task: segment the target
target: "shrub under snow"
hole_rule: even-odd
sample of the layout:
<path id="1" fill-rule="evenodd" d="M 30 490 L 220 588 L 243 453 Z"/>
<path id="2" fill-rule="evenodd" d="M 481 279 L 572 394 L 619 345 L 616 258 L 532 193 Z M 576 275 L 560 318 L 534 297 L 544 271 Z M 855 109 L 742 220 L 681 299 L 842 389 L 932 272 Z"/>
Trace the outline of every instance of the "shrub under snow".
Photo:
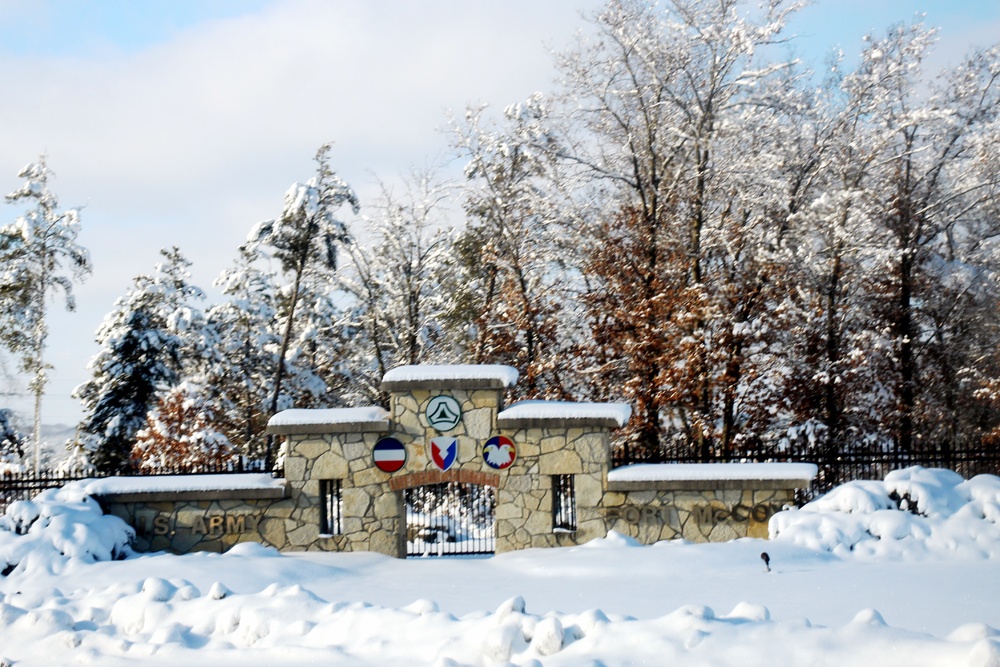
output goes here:
<path id="1" fill-rule="evenodd" d="M 927 469 L 917 466 L 889 473 L 883 481 L 857 481 L 846 483 L 799 509 L 781 512 L 772 517 L 769 528 L 772 539 L 791 542 L 811 549 L 828 551 L 838 555 L 853 554 L 867 556 L 915 558 L 924 556 L 978 558 L 1000 557 L 1000 477 L 982 474 L 967 481 L 953 471 L 941 469 Z"/>
<path id="2" fill-rule="evenodd" d="M 75 559 L 90 562 L 123 558 L 130 553 L 129 544 L 135 531 L 118 517 L 105 515 L 94 499 L 73 488 L 44 490 L 31 501 L 17 501 L 9 505 L 4 516 L 0 517 L 0 573 L 6 575 L 13 571 L 32 571 L 38 569 L 52 573 L 60 571 L 67 561 Z"/>

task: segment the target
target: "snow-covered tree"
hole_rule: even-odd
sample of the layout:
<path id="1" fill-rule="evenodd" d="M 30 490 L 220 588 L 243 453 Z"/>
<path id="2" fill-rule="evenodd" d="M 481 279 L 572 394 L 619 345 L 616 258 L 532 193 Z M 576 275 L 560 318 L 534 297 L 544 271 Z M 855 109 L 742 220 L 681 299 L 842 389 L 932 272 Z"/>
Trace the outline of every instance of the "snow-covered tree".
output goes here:
<path id="1" fill-rule="evenodd" d="M 816 317 L 803 323 L 814 354 L 812 365 L 802 367 L 799 396 L 807 399 L 825 431 L 824 456 L 832 458 L 859 445 L 893 450 L 902 457 L 921 441 L 946 448 L 959 441 L 975 442 L 982 427 L 992 421 L 961 398 L 977 386 L 988 386 L 996 366 L 979 361 L 994 347 L 998 221 L 994 211 L 998 181 L 996 170 L 985 167 L 996 130 L 998 52 L 976 52 L 968 61 L 928 84 L 921 69 L 935 36 L 923 26 L 899 24 L 880 39 L 868 35 L 858 66 L 844 75 L 835 69 L 822 150 L 816 156 L 825 177 L 810 203 L 791 220 L 798 247 L 801 285 L 807 287 Z M 968 384 L 965 369 L 982 379 Z"/>
<path id="2" fill-rule="evenodd" d="M 241 248 L 239 256 L 233 267 L 224 271 L 215 284 L 222 289 L 224 300 L 208 310 L 207 320 L 218 336 L 218 348 L 216 357 L 205 372 L 202 390 L 212 405 L 213 413 L 219 421 L 213 428 L 223 431 L 242 455 L 257 459 L 265 455 L 265 431 L 281 345 L 279 309 L 281 295 L 275 276 L 255 263 L 255 256 L 245 248 Z M 326 388 L 314 370 L 299 363 L 299 359 L 286 360 L 285 378 L 278 403 L 278 410 L 298 405 L 307 405 Z"/>
<path id="3" fill-rule="evenodd" d="M 919 75 L 923 52 L 933 35 L 919 26 L 891 28 L 887 37 L 866 51 L 866 71 L 872 76 L 898 80 L 871 123 L 883 142 L 878 158 L 881 166 L 868 188 L 875 226 L 885 242 L 870 268 L 876 317 L 890 334 L 892 348 L 886 385 L 895 397 L 890 424 L 898 453 L 907 454 L 922 437 L 955 441 L 960 434 L 958 415 L 963 392 L 956 382 L 960 368 L 980 355 L 975 334 L 985 323 L 980 316 L 991 311 L 995 302 L 987 297 L 998 265 L 995 250 L 1000 233 L 1000 221 L 991 215 L 1000 189 L 1000 174 L 980 168 L 982 145 L 996 142 L 997 119 L 1000 108 L 1000 48 L 976 55 L 929 86 Z"/>
<path id="4" fill-rule="evenodd" d="M 202 291 L 188 283 L 188 262 L 176 247 L 160 251 L 165 261 L 157 265 L 154 274 L 137 276 L 130 291 L 119 299 L 97 331 L 96 338 L 101 348 L 88 365 L 94 377 L 74 390 L 74 395 L 83 402 L 86 414 L 80 426 L 81 445 L 93 464 L 101 473 L 127 470 L 136 435 L 147 423 L 147 415 L 159 402 L 162 395 L 178 382 L 185 373 L 200 371 L 208 354 L 216 349 L 212 332 L 195 302 L 205 297 Z"/>
<path id="5" fill-rule="evenodd" d="M 448 316 L 454 308 L 453 297 L 457 280 L 451 233 L 443 224 L 439 208 L 449 189 L 445 186 L 436 184 L 429 174 L 414 177 L 405 198 L 397 198 L 386 186 L 373 206 L 374 216 L 364 218 L 365 228 L 354 236 L 367 242 L 354 242 L 345 248 L 347 258 L 339 273 L 338 286 L 350 297 L 339 324 L 352 338 L 345 348 L 350 397 L 368 403 L 384 403 L 387 399 L 380 390 L 381 376 L 397 365 L 427 363 L 454 363 L 460 360 L 464 339 L 446 330 Z"/>
<path id="6" fill-rule="evenodd" d="M 225 434 L 217 428 L 222 420 L 220 415 L 214 414 L 213 406 L 206 401 L 206 393 L 202 388 L 187 382 L 181 382 L 163 395 L 158 406 L 149 414 L 146 426 L 135 433 L 135 444 L 131 452 L 131 459 L 141 470 L 156 470 L 187 469 L 207 466 L 218 467 L 233 462 L 236 456 L 236 450 Z"/>
<path id="7" fill-rule="evenodd" d="M 24 439 L 13 423 L 13 415 L 9 409 L 0 409 L 0 476 L 7 472 L 19 472 L 23 470 L 24 448 Z"/>
<path id="8" fill-rule="evenodd" d="M 559 246 L 570 210 L 564 207 L 558 186 L 567 185 L 556 175 L 551 134 L 547 131 L 548 111 L 540 94 L 523 103 L 509 106 L 504 112 L 502 128 L 490 128 L 483 114 L 485 108 L 468 110 L 464 123 L 455 128 L 456 150 L 466 160 L 464 204 L 469 224 L 455 246 L 464 270 L 456 294 L 458 316 L 472 321 L 474 337 L 471 359 L 477 363 L 502 363 L 517 367 L 521 374 L 520 390 L 523 396 L 558 398 L 566 396 L 566 381 L 563 375 L 566 348 L 561 347 L 561 309 L 568 304 L 567 295 L 573 283 L 560 256 L 566 249 Z"/>
<path id="9" fill-rule="evenodd" d="M 317 174 L 304 183 L 296 183 L 286 192 L 284 209 L 278 218 L 260 223 L 250 233 L 246 247 L 251 254 L 269 256 L 277 260 L 286 279 L 279 296 L 279 316 L 282 322 L 277 364 L 271 386 L 271 396 L 268 407 L 270 415 L 278 410 L 290 359 L 310 352 L 306 348 L 293 346 L 305 331 L 307 335 L 316 330 L 303 315 L 315 311 L 318 300 L 329 301 L 327 289 L 337 265 L 337 247 L 350 241 L 346 227 L 335 215 L 344 204 L 349 204 L 356 214 L 359 208 L 358 198 L 349 185 L 335 174 L 329 164 L 330 144 L 324 144 L 316 153 Z M 304 298 L 312 295 L 314 308 L 302 308 Z"/>
<path id="10" fill-rule="evenodd" d="M 996 326 L 998 52 L 976 51 L 966 63 L 930 83 L 919 69 L 934 35 L 920 26 L 895 26 L 882 41 L 869 38 L 856 70 L 845 73 L 838 62 L 821 85 L 793 61 L 778 59 L 788 17 L 799 5 L 776 0 L 753 12 L 740 2 L 613 0 L 594 19 L 594 29 L 560 59 L 564 84 L 553 94 L 510 109 L 503 131 L 483 132 L 480 112 L 471 112 L 457 144 L 470 159 L 469 230 L 456 247 L 472 258 L 462 299 L 486 357 L 520 366 L 540 348 L 571 353 L 600 398 L 626 399 L 636 406 L 625 440 L 638 450 L 713 459 L 804 444 L 831 458 L 848 448 L 895 445 L 904 454 L 917 437 L 966 442 L 998 423 L 989 406 L 959 399 L 978 387 L 991 396 Z M 579 317 L 582 303 L 591 338 L 563 326 Z"/>
<path id="11" fill-rule="evenodd" d="M 790 62 L 768 62 L 768 46 L 779 40 L 791 7 L 772 1 L 761 12 L 747 18 L 736 0 L 709 3 L 677 0 L 660 5 L 636 0 L 611 1 L 594 19 L 596 31 L 560 60 L 566 86 L 551 102 L 565 129 L 552 149 L 537 143 L 581 178 L 582 188 L 572 201 L 591 210 L 576 217 L 595 222 L 581 234 L 583 256 L 589 256 L 588 297 L 596 344 L 603 340 L 611 348 L 590 352 L 595 365 L 588 369 L 603 394 L 615 393 L 639 405 L 627 437 L 643 450 L 656 450 L 669 433 L 680 434 L 686 456 L 729 457 L 742 440 L 769 426 L 771 416 L 748 403 L 759 393 L 746 391 L 749 385 L 780 386 L 781 368 L 765 322 L 779 305 L 783 266 L 778 235 L 790 201 L 788 180 L 799 176 L 787 166 L 776 129 L 795 123 L 799 100 Z"/>
<path id="12" fill-rule="evenodd" d="M 29 206 L 27 210 L 12 223 L 0 227 L 0 342 L 19 357 L 22 369 L 29 375 L 29 389 L 34 396 L 33 442 L 36 473 L 39 466 L 42 402 L 46 387 L 48 366 L 44 356 L 48 334 L 46 314 L 50 297 L 59 291 L 63 293 L 67 310 L 74 310 L 73 283 L 84 279 L 91 271 L 89 253 L 76 242 L 79 229 L 79 215 L 76 209 L 60 210 L 57 197 L 48 187 L 52 175 L 42 155 L 38 161 L 27 165 L 18 173 L 24 183 L 5 197 L 8 203 Z"/>

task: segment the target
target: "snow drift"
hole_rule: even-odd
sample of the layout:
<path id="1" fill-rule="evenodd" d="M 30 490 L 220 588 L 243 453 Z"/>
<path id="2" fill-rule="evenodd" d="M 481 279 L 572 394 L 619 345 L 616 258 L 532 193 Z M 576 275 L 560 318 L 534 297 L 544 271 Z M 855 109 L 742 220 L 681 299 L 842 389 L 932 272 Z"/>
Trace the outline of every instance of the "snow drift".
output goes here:
<path id="1" fill-rule="evenodd" d="M 884 481 L 855 481 L 844 484 L 801 508 L 784 511 L 773 516 L 768 527 L 773 540 L 788 541 L 813 550 L 827 551 L 839 556 L 908 558 L 995 558 L 1000 556 L 1000 476 L 980 475 L 968 480 L 949 470 L 913 467 L 888 473 Z"/>
<path id="2" fill-rule="evenodd" d="M 104 515 L 98 503 L 79 489 L 69 488 L 44 490 L 31 501 L 16 501 L 9 505 L 4 516 L 0 517 L 0 572 L 5 576 L 15 571 L 30 572 L 41 570 L 56 574 L 70 561 L 89 562 L 120 559 L 130 555 L 129 545 L 135 531 L 118 517 Z"/>
<path id="3" fill-rule="evenodd" d="M 884 667 L 995 667 L 1000 664 L 998 618 L 990 602 L 972 603 L 995 582 L 1000 478 L 981 476 L 968 481 L 946 471 L 915 468 L 894 473 L 884 481 L 848 483 L 802 509 L 776 515 L 773 542 L 748 539 L 722 544 L 691 545 L 678 540 L 647 547 L 616 533 L 576 548 L 524 550 L 487 559 L 393 559 L 375 554 L 286 554 L 252 543 L 238 545 L 225 554 L 148 555 L 97 564 L 128 555 L 129 528 L 76 489 L 43 492 L 32 501 L 14 504 L 0 521 L 0 556 L 16 566 L 0 582 L 0 663 L 27 667 L 83 661 L 106 665 L 153 664 L 219 665 L 316 664 L 479 666 L 496 664 L 539 665 L 709 664 L 732 667 L 814 664 L 878 664 Z M 913 608 L 896 597 L 927 601 L 908 623 L 900 624 L 901 610 Z M 763 546 L 779 566 L 767 573 L 758 559 Z M 933 634 L 920 624 L 944 607 Z M 858 553 L 892 564 L 857 562 Z M 930 563 L 897 563 L 898 554 Z M 958 556 L 980 561 L 947 564 Z M 882 595 L 871 600 L 867 593 L 880 586 Z M 811 598 L 803 590 L 827 591 Z"/>

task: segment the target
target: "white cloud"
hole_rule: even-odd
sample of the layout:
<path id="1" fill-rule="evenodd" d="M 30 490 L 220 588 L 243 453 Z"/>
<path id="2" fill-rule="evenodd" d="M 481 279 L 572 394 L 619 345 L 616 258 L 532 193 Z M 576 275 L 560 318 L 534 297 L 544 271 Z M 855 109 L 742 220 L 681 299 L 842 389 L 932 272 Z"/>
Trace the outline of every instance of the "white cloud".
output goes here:
<path id="1" fill-rule="evenodd" d="M 93 330 L 136 273 L 151 271 L 161 247 L 177 244 L 194 263 L 195 282 L 206 288 L 229 262 L 253 223 L 277 214 L 287 186 L 312 175 L 314 150 L 324 141 L 334 140 L 333 166 L 366 197 L 374 194 L 376 176 L 386 180 L 447 153 L 446 111 L 484 100 L 502 107 L 548 85 L 555 74 L 543 43 L 564 45 L 580 25 L 579 9 L 597 6 L 596 0 L 473 2 L 278 2 L 252 14 L 197 23 L 146 49 L 124 51 L 106 47 L 82 56 L 0 56 L 7 101 L 0 108 L 0 190 L 11 191 L 19 168 L 44 150 L 56 175 L 53 186 L 64 206 L 84 205 L 81 243 L 91 250 L 95 269 L 90 281 L 77 288 L 79 312 L 69 316 L 53 311 L 50 358 L 56 367 L 46 409 L 46 421 L 75 421 L 78 407 L 64 396 L 86 376 L 84 366 L 94 351 Z M 33 20 L 9 2 L 0 11 L 13 20 Z"/>

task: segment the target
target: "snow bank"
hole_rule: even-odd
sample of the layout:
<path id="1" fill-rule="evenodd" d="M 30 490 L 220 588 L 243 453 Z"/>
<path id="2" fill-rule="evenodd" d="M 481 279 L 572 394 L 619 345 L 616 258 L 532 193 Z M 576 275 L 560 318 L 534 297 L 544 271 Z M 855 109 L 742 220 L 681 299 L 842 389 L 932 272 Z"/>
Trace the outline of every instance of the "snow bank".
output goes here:
<path id="1" fill-rule="evenodd" d="M 154 661 L 158 664 L 285 664 L 432 665 L 439 667 L 512 664 L 529 665 L 710 664 L 725 667 L 815 664 L 878 664 L 884 667 L 923 665 L 996 665 L 998 632 L 985 625 L 960 628 L 944 639 L 889 626 L 878 611 L 866 608 L 840 627 L 815 626 L 806 619 L 775 620 L 767 607 L 742 601 L 722 615 L 705 605 L 689 604 L 655 618 L 640 620 L 592 609 L 576 613 L 530 613 L 522 595 L 502 602 L 495 612 L 476 612 L 459 618 L 441 610 L 436 602 L 421 598 L 399 609 L 348 601 L 328 602 L 299 585 L 271 585 L 253 594 L 234 594 L 217 582 L 206 595 L 186 579 L 153 578 L 65 594 L 55 591 L 40 604 L 30 596 L 8 595 L 0 607 L 0 627 L 16 664 L 62 664 L 81 660 L 104 665 Z"/>
<path id="2" fill-rule="evenodd" d="M 511 387 L 515 385 L 519 374 L 515 368 L 503 365 L 460 365 L 410 365 L 397 367 L 387 372 L 383 378 L 383 382 L 413 382 L 475 380 L 496 380 L 502 382 L 505 387 Z"/>
<path id="3" fill-rule="evenodd" d="M 771 539 L 791 542 L 815 550 L 826 551 L 839 555 L 888 558 L 1000 558 L 1000 476 L 980 475 L 967 481 L 951 470 L 927 469 L 918 466 L 892 472 L 882 481 L 857 481 L 844 484 L 798 510 L 789 510 L 773 515 L 769 526 Z"/>
<path id="4" fill-rule="evenodd" d="M 60 572 L 69 561 L 90 562 L 125 558 L 130 552 L 129 544 L 134 534 L 134 530 L 118 517 L 104 515 L 98 503 L 78 488 L 47 489 L 30 501 L 17 501 L 9 505 L 4 516 L 0 518 L 0 571 L 5 576 L 13 572 L 46 572 L 53 574 Z"/>
<path id="5" fill-rule="evenodd" d="M 498 414 L 498 419 L 607 419 L 615 421 L 619 427 L 625 426 L 631 415 L 631 408 L 628 404 L 555 401 L 529 400 L 519 402 L 512 405 Z"/>

